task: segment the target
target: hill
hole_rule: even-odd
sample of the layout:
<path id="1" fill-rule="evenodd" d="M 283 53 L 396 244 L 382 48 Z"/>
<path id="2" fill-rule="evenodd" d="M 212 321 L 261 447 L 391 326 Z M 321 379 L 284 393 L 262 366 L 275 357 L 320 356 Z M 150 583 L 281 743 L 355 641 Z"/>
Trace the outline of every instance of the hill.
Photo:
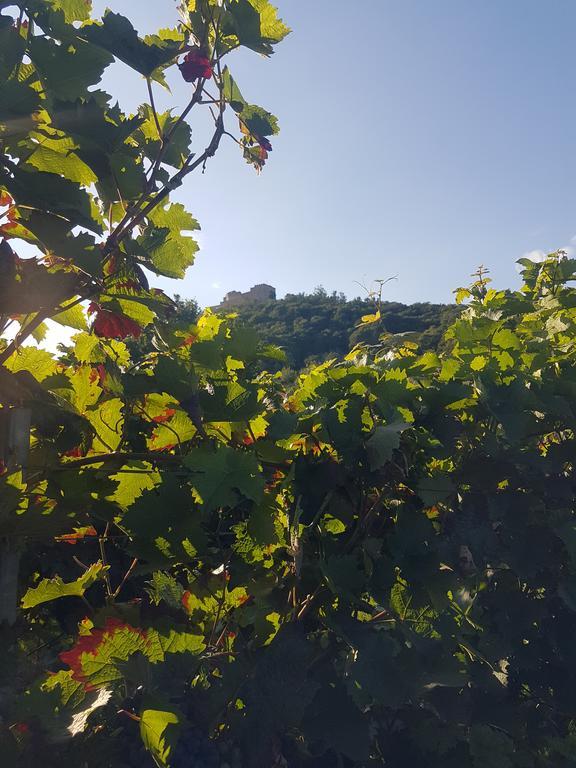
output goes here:
<path id="1" fill-rule="evenodd" d="M 345 354 L 359 341 L 375 342 L 381 333 L 413 333 L 423 349 L 436 348 L 444 331 L 459 311 L 454 305 L 433 304 L 427 302 L 408 305 L 396 302 L 383 302 L 381 306 L 382 321 L 379 326 L 358 327 L 362 316 L 374 312 L 374 301 L 358 298 L 349 300 L 342 294 L 335 293 L 329 294 L 321 288 L 310 294 L 289 294 L 283 299 L 253 303 L 233 309 L 238 313 L 241 323 L 257 330 L 265 342 L 276 344 L 286 350 L 289 366 L 297 370 L 303 368 L 307 363 Z"/>

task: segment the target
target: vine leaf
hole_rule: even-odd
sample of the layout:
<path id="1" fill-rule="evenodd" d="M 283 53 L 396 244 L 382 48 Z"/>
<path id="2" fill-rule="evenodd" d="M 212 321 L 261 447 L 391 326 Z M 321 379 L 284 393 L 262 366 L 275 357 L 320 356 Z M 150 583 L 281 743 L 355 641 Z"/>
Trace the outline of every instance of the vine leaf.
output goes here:
<path id="1" fill-rule="evenodd" d="M 229 13 L 233 24 L 224 28 L 227 34 L 234 32 L 238 39 L 239 43 L 261 54 L 268 56 L 273 53 L 273 45 L 280 42 L 289 34 L 290 30 L 278 16 L 277 9 L 267 0 L 235 0 L 230 5 Z"/>
<path id="2" fill-rule="evenodd" d="M 198 493 L 205 508 L 210 510 L 223 506 L 234 506 L 243 497 L 258 503 L 264 496 L 264 482 L 257 459 L 251 454 L 239 452 L 228 446 L 224 446 L 215 451 L 199 448 L 189 453 L 184 460 L 185 465 L 192 471 L 192 482 Z"/>
<path id="3" fill-rule="evenodd" d="M 397 422 L 389 425 L 382 425 L 377 427 L 372 435 L 366 442 L 366 448 L 371 470 L 375 470 L 379 469 L 392 459 L 393 453 L 400 446 L 400 434 L 411 426 L 403 422 Z"/>
<path id="4" fill-rule="evenodd" d="M 158 68 L 174 59 L 181 49 L 182 41 L 169 38 L 163 39 L 156 35 L 154 43 L 149 43 L 140 38 L 129 20 L 120 14 L 107 11 L 104 16 L 102 22 L 90 24 L 82 29 L 83 33 L 88 40 L 113 55 L 144 76 L 149 76 Z"/>
<path id="5" fill-rule="evenodd" d="M 166 765 L 172 748 L 175 744 L 177 739 L 178 727 L 180 720 L 179 716 L 175 712 L 150 709 L 146 709 L 141 713 L 140 726 L 140 733 L 145 746 L 158 761 L 164 766 Z"/>
<path id="6" fill-rule="evenodd" d="M 37 587 L 29 589 L 22 599 L 22 608 L 27 609 L 34 608 L 41 604 L 65 597 L 72 597 L 70 596 L 82 597 L 88 588 L 91 586 L 105 574 L 108 568 L 99 561 L 90 566 L 82 576 L 72 582 L 65 582 L 58 576 L 51 579 L 44 579 Z"/>

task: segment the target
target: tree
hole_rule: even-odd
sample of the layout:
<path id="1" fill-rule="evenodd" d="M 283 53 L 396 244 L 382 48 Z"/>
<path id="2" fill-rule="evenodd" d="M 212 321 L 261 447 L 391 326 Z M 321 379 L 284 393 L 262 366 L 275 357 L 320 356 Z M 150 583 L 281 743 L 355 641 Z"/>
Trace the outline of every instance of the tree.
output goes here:
<path id="1" fill-rule="evenodd" d="M 358 343 L 379 344 L 383 335 L 411 334 L 411 340 L 418 342 L 424 350 L 436 349 L 444 332 L 459 313 L 458 307 L 426 303 L 407 305 L 396 302 L 379 302 L 381 323 L 366 325 L 361 322 L 362 317 L 374 311 L 374 301 L 358 298 L 347 301 L 344 295 L 322 293 L 317 290 L 312 294 L 290 294 L 280 300 L 254 303 L 233 309 L 242 325 L 255 329 L 264 341 L 279 345 L 286 353 L 288 364 L 297 371 L 301 371 L 308 363 L 316 364 L 332 357 L 343 357 Z"/>

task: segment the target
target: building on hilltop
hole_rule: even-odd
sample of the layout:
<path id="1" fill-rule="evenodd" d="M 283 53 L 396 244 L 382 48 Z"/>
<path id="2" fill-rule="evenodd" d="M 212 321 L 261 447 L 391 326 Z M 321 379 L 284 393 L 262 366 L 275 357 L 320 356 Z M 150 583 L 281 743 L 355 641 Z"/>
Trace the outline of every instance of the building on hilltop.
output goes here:
<path id="1" fill-rule="evenodd" d="M 262 303 L 276 300 L 276 289 L 272 286 L 265 284 L 260 284 L 252 287 L 248 292 L 232 291 L 226 294 L 222 302 L 217 308 L 222 310 L 235 308 L 255 303 Z"/>

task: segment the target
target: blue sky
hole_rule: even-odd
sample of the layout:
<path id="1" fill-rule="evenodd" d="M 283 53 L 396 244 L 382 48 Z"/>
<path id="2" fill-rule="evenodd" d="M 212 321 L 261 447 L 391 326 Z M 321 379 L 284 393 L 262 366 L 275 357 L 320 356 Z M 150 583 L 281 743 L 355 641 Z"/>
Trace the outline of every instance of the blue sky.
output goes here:
<path id="1" fill-rule="evenodd" d="M 229 64 L 245 96 L 278 115 L 282 130 L 265 171 L 258 177 L 243 161 L 237 147 L 229 140 L 203 176 L 191 176 L 178 197 L 202 223 L 201 250 L 185 281 L 159 281 L 167 291 L 197 298 L 202 305 L 217 303 L 225 292 L 263 282 L 274 284 L 280 294 L 312 290 L 318 285 L 354 296 L 363 293 L 357 284 L 398 275 L 386 288 L 385 298 L 400 301 L 450 301 L 452 289 L 468 282 L 469 275 L 481 262 L 490 268 L 497 286 L 517 285 L 515 260 L 528 252 L 569 247 L 576 232 L 576 112 L 573 49 L 576 30 L 576 4 L 570 0 L 314 0 L 277 0 L 282 17 L 294 30 L 270 60 L 246 52 L 231 57 Z M 107 5 L 129 17 L 142 34 L 176 22 L 175 0 L 94 0 L 95 11 L 100 14 Z M 144 82 L 113 66 L 105 84 L 129 109 L 146 99 Z M 172 96 L 161 104 L 185 105 L 190 86 L 175 78 Z"/>

